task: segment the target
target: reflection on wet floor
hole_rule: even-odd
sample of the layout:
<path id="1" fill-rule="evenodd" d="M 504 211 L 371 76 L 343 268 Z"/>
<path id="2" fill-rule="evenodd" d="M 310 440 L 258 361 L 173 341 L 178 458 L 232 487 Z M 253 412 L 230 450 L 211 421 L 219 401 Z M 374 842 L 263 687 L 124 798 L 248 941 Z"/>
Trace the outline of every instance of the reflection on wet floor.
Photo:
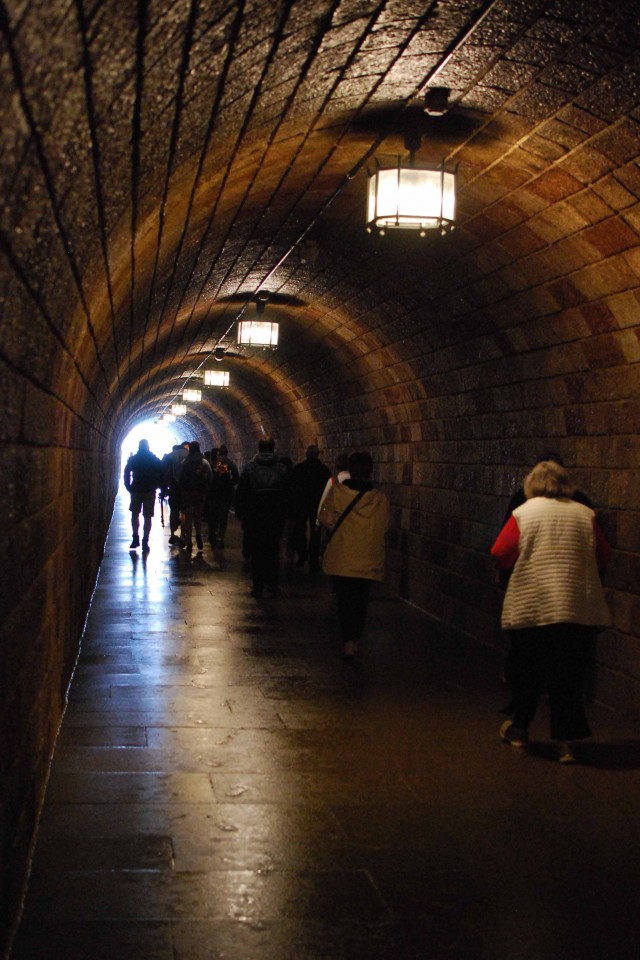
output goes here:
<path id="1" fill-rule="evenodd" d="M 156 520 L 148 556 L 130 552 L 127 504 L 119 498 L 52 769 L 26 908 L 11 960 L 459 960 L 639 960 L 640 927 L 637 906 L 640 889 L 640 739 L 637 728 L 592 707 L 595 738 L 581 749 L 584 763 L 571 769 L 552 762 L 546 740 L 546 716 L 539 717 L 528 754 L 500 743 L 497 734 L 505 694 L 500 681 L 501 655 L 457 640 L 446 628 L 380 591 L 374 595 L 361 666 L 342 662 L 328 581 L 284 567 L 282 599 L 252 600 L 236 523 L 231 519 L 227 550 L 188 557 L 167 543 L 168 534 Z"/>

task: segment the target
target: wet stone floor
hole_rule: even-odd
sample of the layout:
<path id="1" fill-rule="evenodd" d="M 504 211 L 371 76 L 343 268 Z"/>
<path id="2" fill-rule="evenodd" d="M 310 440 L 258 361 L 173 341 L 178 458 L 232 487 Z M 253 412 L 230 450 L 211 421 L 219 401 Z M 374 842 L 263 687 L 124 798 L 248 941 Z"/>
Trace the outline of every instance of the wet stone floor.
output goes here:
<path id="1" fill-rule="evenodd" d="M 498 741 L 505 692 L 500 679 L 501 655 L 464 643 L 413 608 L 380 592 L 374 593 L 360 669 L 341 661 L 329 581 L 283 565 L 282 597 L 258 602 L 249 596 L 249 575 L 241 556 L 238 524 L 231 517 L 227 549 L 188 558 L 170 545 L 156 517 L 148 557 L 131 552 L 125 497 L 119 496 L 51 774 L 24 914 L 11 960 L 622 960 L 640 959 L 640 730 L 592 704 L 593 739 L 582 747 L 580 766 L 563 767 L 550 759 L 545 711 L 536 721 L 528 754 Z"/>

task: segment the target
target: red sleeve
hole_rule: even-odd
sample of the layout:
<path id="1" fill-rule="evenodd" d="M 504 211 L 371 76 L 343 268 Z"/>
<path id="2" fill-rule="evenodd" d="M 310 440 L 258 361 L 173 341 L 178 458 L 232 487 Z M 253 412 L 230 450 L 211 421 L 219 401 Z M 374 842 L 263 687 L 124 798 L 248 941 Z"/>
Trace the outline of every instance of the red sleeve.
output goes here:
<path id="1" fill-rule="evenodd" d="M 601 527 L 595 517 L 593 523 L 596 545 L 596 557 L 598 569 L 602 574 L 605 571 L 611 555 L 612 549 Z"/>
<path id="2" fill-rule="evenodd" d="M 502 569 L 509 570 L 514 567 L 519 554 L 519 541 L 520 531 L 516 520 L 512 515 L 505 524 L 491 549 L 491 555 L 497 564 Z"/>

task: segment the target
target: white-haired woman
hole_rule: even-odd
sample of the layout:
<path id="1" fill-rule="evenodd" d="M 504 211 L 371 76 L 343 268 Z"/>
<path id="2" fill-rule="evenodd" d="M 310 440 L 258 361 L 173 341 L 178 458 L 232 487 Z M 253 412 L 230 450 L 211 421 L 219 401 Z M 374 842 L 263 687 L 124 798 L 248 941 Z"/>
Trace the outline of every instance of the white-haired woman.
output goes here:
<path id="1" fill-rule="evenodd" d="M 584 709 L 584 685 L 589 654 L 595 633 L 611 621 L 601 581 L 611 550 L 592 509 L 571 499 L 572 491 L 567 473 L 561 465 L 552 461 L 543 461 L 535 466 L 523 482 L 526 502 L 515 509 L 490 551 L 499 568 L 512 571 L 505 595 L 501 621 L 503 630 L 508 631 L 512 644 L 512 668 L 510 672 L 513 718 L 500 727 L 500 738 L 514 746 L 525 746 L 528 741 L 528 730 L 546 683 L 549 696 L 551 737 L 557 744 L 558 759 L 565 763 L 576 762 L 572 741 L 584 739 L 591 734 Z"/>

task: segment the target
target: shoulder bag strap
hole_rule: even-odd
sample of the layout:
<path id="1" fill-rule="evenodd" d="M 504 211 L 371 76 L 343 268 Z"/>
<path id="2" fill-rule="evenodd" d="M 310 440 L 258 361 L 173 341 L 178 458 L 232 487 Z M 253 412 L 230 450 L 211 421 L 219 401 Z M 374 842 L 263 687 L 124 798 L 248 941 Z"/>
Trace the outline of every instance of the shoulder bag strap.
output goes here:
<path id="1" fill-rule="evenodd" d="M 326 540 L 327 544 L 331 539 L 339 527 L 357 503 L 364 495 L 368 491 L 364 490 L 360 490 L 356 495 L 349 503 L 337 520 L 333 527 L 327 532 Z"/>

